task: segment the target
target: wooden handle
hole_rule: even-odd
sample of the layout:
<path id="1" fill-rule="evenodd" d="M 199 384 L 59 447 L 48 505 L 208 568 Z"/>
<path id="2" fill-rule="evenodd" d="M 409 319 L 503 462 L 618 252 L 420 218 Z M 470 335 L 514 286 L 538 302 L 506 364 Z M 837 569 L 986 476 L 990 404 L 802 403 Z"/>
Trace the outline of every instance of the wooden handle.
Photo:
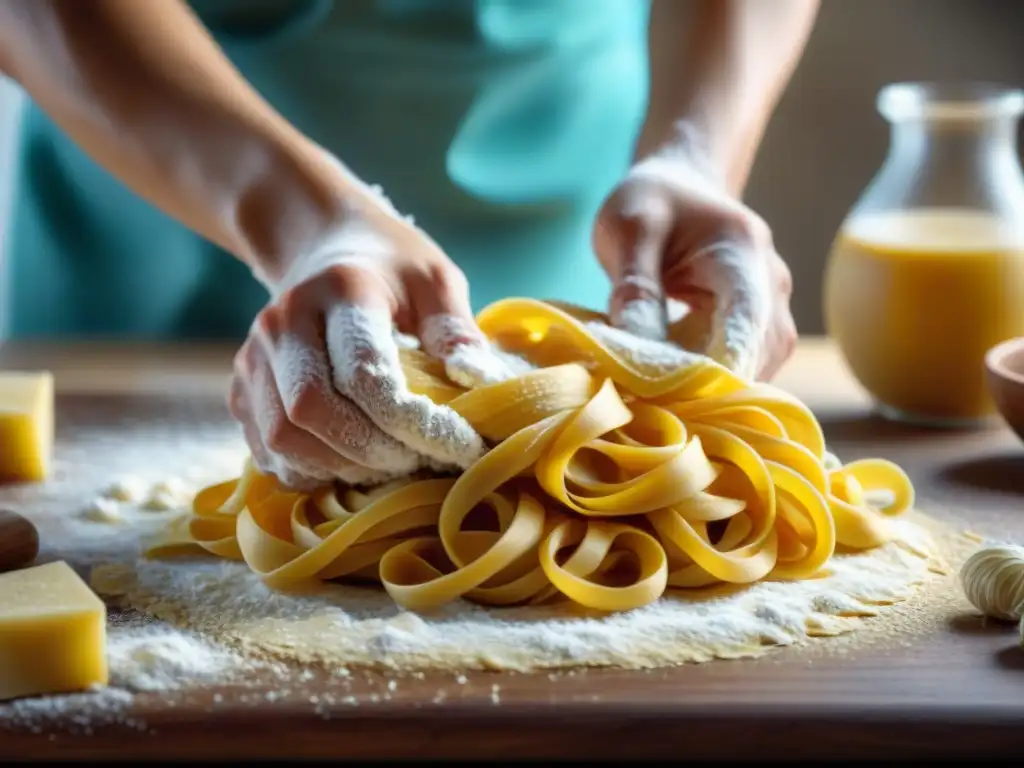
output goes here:
<path id="1" fill-rule="evenodd" d="M 39 538 L 37 528 L 28 520 L 20 515 L 8 510 L 0 509 L 0 573 L 25 567 L 32 564 L 39 552 Z"/>

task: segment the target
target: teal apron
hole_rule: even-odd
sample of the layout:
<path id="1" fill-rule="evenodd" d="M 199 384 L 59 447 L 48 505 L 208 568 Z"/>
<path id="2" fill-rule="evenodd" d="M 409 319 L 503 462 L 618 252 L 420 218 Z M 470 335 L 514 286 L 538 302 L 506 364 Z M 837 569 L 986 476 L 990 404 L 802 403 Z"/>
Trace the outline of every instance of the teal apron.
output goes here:
<path id="1" fill-rule="evenodd" d="M 381 185 L 399 210 L 413 215 L 468 275 L 475 310 L 507 295 L 553 298 L 602 309 L 610 287 L 591 250 L 591 226 L 599 202 L 627 168 L 647 97 L 646 31 L 647 3 L 638 0 L 197 0 L 192 5 L 237 67 L 274 107 L 368 182 Z M 3 262 L 6 297 L 0 310 L 7 337 L 242 338 L 267 297 L 246 267 L 142 201 L 83 154 L 33 105 L 23 116 L 12 218 L 8 221 Z"/>

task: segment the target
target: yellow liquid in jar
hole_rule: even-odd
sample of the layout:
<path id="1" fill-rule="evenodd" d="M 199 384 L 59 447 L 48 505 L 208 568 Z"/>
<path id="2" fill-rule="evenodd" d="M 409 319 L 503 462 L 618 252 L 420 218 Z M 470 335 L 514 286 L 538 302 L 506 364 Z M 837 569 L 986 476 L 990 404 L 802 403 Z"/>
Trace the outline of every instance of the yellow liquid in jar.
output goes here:
<path id="1" fill-rule="evenodd" d="M 828 330 L 837 342 L 854 376 L 884 409 L 913 420 L 939 424 L 978 421 L 995 412 L 985 384 L 984 357 L 987 350 L 1007 338 L 1024 335 L 1024 239 L 1005 222 L 989 214 L 959 209 L 925 209 L 857 217 L 844 227 L 834 243 L 825 280 L 825 313 Z"/>

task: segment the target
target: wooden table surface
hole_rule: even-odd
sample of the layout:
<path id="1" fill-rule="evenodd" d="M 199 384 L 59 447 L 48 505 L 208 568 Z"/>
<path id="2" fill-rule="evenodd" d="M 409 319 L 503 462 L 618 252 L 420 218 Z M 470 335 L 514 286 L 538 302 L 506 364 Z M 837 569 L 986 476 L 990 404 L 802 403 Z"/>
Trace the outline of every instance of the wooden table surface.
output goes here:
<path id="1" fill-rule="evenodd" d="M 359 705 L 311 706 L 315 680 L 269 703 L 220 689 L 137 695 L 132 711 L 148 728 L 96 727 L 90 735 L 0 732 L 0 759 L 43 757 L 252 759 L 273 757 L 394 758 L 761 758 L 1010 757 L 1019 752 L 1024 726 L 1024 653 L 1018 646 L 1016 629 L 993 625 L 962 611 L 910 642 L 852 645 L 846 653 L 809 655 L 782 650 L 761 659 L 712 663 L 643 673 L 596 669 L 568 676 L 468 674 L 462 683 L 449 674 L 404 681 L 392 696 L 380 696 L 385 681 L 372 673 L 355 679 L 349 692 Z M 897 460 L 912 476 L 924 509 L 949 510 L 980 534 L 1024 540 L 1024 449 L 1001 424 L 975 432 L 933 432 L 885 423 L 871 415 L 867 402 L 826 340 L 807 340 L 777 382 L 806 400 L 818 413 L 831 448 L 847 460 L 872 454 Z M 228 419 L 223 400 L 231 352 L 225 348 L 9 346 L 0 351 L 0 368 L 46 367 L 57 372 L 59 433 L 94 404 L 129 410 L 136 415 L 165 413 L 174 401 L 204 402 L 210 418 Z M 495 685 L 500 685 L 500 704 L 491 697 Z"/>

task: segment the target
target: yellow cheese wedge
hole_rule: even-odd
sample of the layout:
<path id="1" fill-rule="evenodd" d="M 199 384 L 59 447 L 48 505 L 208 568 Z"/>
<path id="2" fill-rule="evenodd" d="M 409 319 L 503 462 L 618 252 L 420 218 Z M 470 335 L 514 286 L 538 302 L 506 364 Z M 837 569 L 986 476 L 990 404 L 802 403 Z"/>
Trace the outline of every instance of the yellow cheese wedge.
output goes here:
<path id="1" fill-rule="evenodd" d="M 44 480 L 49 475 L 54 435 L 54 385 L 52 372 L 20 372 L 0 371 L 0 482 L 35 482 Z"/>
<path id="2" fill-rule="evenodd" d="M 82 691 L 96 685 L 107 685 L 109 676 L 106 652 L 106 608 L 102 601 L 66 562 L 59 561 L 0 575 L 0 701 L 18 697 Z"/>

